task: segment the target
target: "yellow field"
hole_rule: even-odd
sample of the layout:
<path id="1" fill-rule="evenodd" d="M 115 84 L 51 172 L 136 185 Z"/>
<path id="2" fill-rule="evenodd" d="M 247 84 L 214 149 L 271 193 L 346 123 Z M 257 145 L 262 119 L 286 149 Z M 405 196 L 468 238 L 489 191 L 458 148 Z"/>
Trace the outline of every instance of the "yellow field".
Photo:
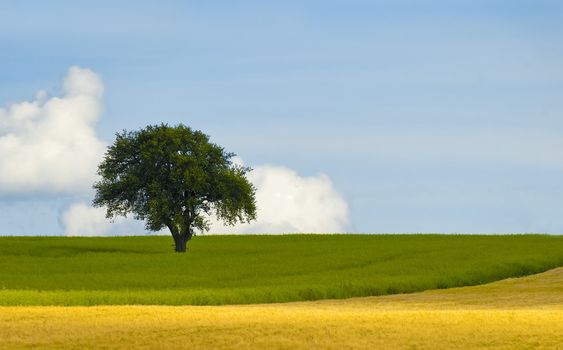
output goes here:
<path id="1" fill-rule="evenodd" d="M 363 348 L 376 349 L 563 349 L 563 267 L 541 274 L 519 279 L 511 279 L 482 286 L 433 291 L 414 294 L 327 301 L 261 305 L 200 307 L 136 306 L 70 307 L 0 307 L 0 347 L 8 349 L 21 348 L 120 348 L 265 349 L 312 349 L 316 348 L 339 349 Z"/>

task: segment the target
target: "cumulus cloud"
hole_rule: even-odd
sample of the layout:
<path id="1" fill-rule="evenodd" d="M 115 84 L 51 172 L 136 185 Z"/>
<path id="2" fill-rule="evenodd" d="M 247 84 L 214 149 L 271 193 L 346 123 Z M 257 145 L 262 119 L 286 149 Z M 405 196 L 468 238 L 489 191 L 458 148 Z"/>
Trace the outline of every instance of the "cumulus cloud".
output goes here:
<path id="1" fill-rule="evenodd" d="M 210 234 L 226 234 L 263 233 L 267 234 L 282 233 L 318 233 L 345 232 L 348 221 L 348 207 L 346 202 L 333 186 L 328 176 L 324 174 L 306 177 L 299 176 L 295 171 L 281 166 L 264 165 L 255 167 L 253 171 L 249 173 L 249 179 L 257 188 L 257 198 L 258 216 L 257 220 L 249 224 L 239 224 L 233 227 L 226 227 L 212 218 Z M 105 208 L 93 208 L 83 203 L 77 203 L 69 208 L 63 215 L 62 220 L 67 235 L 85 235 L 89 236 L 100 235 L 141 234 L 145 232 L 142 223 L 138 222 L 131 218 L 118 218 L 115 223 L 111 223 L 105 217 Z M 166 230 L 159 233 L 168 234 Z"/>
<path id="2" fill-rule="evenodd" d="M 0 109 L 0 194 L 25 195 L 42 193 L 78 195 L 82 197 L 91 191 L 91 186 L 96 180 L 96 168 L 102 158 L 106 144 L 96 136 L 95 126 L 102 114 L 104 85 L 100 77 L 92 70 L 71 66 L 63 80 L 60 96 L 50 96 L 43 90 L 39 91 L 32 101 L 16 103 Z M 211 218 L 212 224 L 210 233 L 236 233 L 341 232 L 345 230 L 348 220 L 348 208 L 345 201 L 334 188 L 328 176 L 323 174 L 306 177 L 299 176 L 295 171 L 281 166 L 264 165 L 256 167 L 248 176 L 257 188 L 258 221 L 249 224 L 225 227 Z M 105 208 L 94 208 L 84 202 L 77 202 L 70 206 L 60 218 L 66 234 L 91 236 L 98 235 L 145 234 L 144 223 L 129 217 L 116 219 L 113 223 L 105 219 Z"/>
<path id="3" fill-rule="evenodd" d="M 256 198 L 258 210 L 257 220 L 249 224 L 240 224 L 233 227 L 226 227 L 213 219 L 210 233 L 320 233 L 341 232 L 345 231 L 348 220 L 348 207 L 346 202 L 340 194 L 335 190 L 329 177 L 324 174 L 306 177 L 299 176 L 296 172 L 286 167 L 269 165 L 256 166 L 253 171 L 249 173 L 249 179 L 257 188 Z"/>
<path id="4" fill-rule="evenodd" d="M 48 97 L 46 91 L 39 91 L 32 101 L 16 103 L 0 109 L 0 175 L 0 193 L 7 194 L 51 193 L 83 193 L 89 190 L 96 176 L 96 168 L 104 152 L 105 144 L 95 135 L 95 125 L 101 115 L 103 107 L 102 102 L 104 86 L 100 77 L 91 70 L 72 66 L 64 77 L 60 96 Z"/>
<path id="5" fill-rule="evenodd" d="M 70 236 L 104 236 L 127 235 L 138 235 L 146 233 L 144 227 L 144 223 L 133 219 L 132 216 L 124 217 L 118 217 L 112 222 L 105 217 L 106 208 L 95 208 L 83 202 L 79 202 L 71 205 L 68 210 L 64 212 L 61 218 L 62 223 L 65 229 L 65 235 Z"/>

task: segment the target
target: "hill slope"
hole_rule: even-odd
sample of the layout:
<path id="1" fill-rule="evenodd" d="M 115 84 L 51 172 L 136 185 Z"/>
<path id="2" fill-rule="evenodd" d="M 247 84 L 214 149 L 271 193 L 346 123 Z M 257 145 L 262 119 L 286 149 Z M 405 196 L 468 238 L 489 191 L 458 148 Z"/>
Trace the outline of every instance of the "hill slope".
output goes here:
<path id="1" fill-rule="evenodd" d="M 187 254 L 173 254 L 170 237 L 78 238 L 54 237 L 0 237 L 0 305 L 22 305 L 181 304 L 237 304 L 342 298 L 399 293 L 486 283 L 494 280 L 540 272 L 563 264 L 563 237 L 535 235 L 507 236 L 391 235 L 286 235 L 282 236 L 198 236 L 192 241 Z"/>

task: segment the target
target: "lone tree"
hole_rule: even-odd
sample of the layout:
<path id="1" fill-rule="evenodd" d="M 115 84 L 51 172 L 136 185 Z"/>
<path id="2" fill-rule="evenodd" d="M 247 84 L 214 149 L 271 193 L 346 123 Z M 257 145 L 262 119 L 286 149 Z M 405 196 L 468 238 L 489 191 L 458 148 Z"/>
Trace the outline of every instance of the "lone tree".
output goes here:
<path id="1" fill-rule="evenodd" d="M 250 168 L 234 164 L 231 159 L 235 154 L 226 152 L 222 147 L 210 142 L 207 135 L 180 124 L 176 126 L 161 125 L 148 126 L 138 131 L 125 131 L 116 134 L 116 140 L 108 149 L 98 169 L 101 180 L 93 185 L 96 193 L 93 205 L 98 207 L 107 206 L 106 216 L 110 219 L 132 213 L 136 219 L 146 220 L 146 228 L 155 232 L 167 226 L 175 240 L 175 252 L 185 252 L 187 243 L 195 233 L 195 228 L 204 232 L 209 229 L 208 217 L 214 213 L 220 221 L 232 226 L 237 222 L 248 222 L 256 218 L 255 189 L 245 176 Z"/>

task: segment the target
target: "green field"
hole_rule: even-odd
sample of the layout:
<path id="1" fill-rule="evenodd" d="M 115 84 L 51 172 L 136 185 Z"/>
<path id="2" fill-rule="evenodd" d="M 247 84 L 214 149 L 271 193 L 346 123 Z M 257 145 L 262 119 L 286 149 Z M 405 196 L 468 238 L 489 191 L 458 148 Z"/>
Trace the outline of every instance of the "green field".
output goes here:
<path id="1" fill-rule="evenodd" d="M 173 253 L 172 238 L 155 236 L 103 238 L 31 237 L 0 237 L 0 305 L 86 305 L 109 304 L 159 304 L 180 305 L 239 304 L 341 298 L 411 292 L 430 289 L 479 284 L 509 277 L 527 275 L 563 265 L 563 237 L 542 235 L 481 236 L 473 235 L 289 235 L 275 236 L 258 235 L 254 236 L 199 236 L 190 241 L 186 255 Z"/>

